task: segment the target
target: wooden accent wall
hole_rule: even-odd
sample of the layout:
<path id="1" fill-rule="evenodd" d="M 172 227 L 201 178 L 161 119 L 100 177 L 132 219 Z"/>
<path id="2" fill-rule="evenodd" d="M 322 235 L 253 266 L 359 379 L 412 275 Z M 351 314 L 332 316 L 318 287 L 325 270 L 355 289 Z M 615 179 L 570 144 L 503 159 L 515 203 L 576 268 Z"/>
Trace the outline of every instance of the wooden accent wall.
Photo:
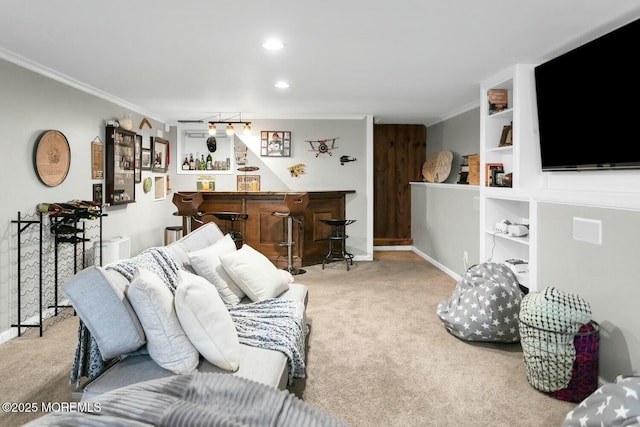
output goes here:
<path id="1" fill-rule="evenodd" d="M 375 124 L 374 129 L 374 246 L 412 245 L 411 232 L 411 194 L 409 182 L 422 181 L 422 166 L 426 159 L 426 141 L 427 133 L 425 125 Z"/>

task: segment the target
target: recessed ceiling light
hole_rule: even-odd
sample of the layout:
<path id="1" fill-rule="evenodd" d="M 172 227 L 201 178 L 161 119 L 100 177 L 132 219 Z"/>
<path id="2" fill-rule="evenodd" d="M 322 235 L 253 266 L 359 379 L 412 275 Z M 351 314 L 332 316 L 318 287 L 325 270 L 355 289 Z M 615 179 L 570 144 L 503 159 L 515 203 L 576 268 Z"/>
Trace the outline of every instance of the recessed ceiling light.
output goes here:
<path id="1" fill-rule="evenodd" d="M 266 42 L 262 44 L 263 48 L 267 49 L 268 50 L 279 50 L 283 49 L 283 44 L 279 40 L 273 39 L 271 39 L 266 41 Z"/>
<path id="2" fill-rule="evenodd" d="M 290 87 L 289 83 L 285 81 L 278 81 L 275 85 L 276 88 L 285 89 Z"/>

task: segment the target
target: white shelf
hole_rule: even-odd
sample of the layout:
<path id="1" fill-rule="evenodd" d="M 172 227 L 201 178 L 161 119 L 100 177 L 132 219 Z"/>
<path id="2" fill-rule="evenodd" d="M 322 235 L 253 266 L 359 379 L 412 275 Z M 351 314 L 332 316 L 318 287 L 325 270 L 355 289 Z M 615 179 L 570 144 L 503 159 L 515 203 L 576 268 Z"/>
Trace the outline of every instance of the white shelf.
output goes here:
<path id="1" fill-rule="evenodd" d="M 535 91 L 533 65 L 516 65 L 481 83 L 481 115 L 480 156 L 481 164 L 480 209 L 481 229 L 485 230 L 481 236 L 480 256 L 482 261 L 502 262 L 512 258 L 526 259 L 529 264 L 529 272 L 517 275 L 520 283 L 536 291 L 535 228 L 537 207 L 535 201 L 531 197 L 532 191 L 538 188 L 541 174 L 539 167 L 539 146 L 537 138 L 537 117 L 533 113 L 535 109 Z M 486 163 L 502 163 L 504 171 L 512 174 L 512 187 L 490 187 L 486 185 Z M 506 89 L 508 93 L 508 109 L 489 115 L 487 96 L 488 89 Z M 529 224 L 529 236 L 516 237 L 494 232 L 495 224 L 505 219 L 515 224 Z M 512 145 L 499 147 L 503 129 L 507 124 L 512 126 Z"/>
<path id="2" fill-rule="evenodd" d="M 234 174 L 235 170 L 234 139 L 234 135 L 229 136 L 224 133 L 219 133 L 215 135 L 216 139 L 216 149 L 211 154 L 213 162 L 217 166 L 213 169 L 207 169 L 185 170 L 181 168 L 186 156 L 188 158 L 193 154 L 194 160 L 198 161 L 204 156 L 205 159 L 210 152 L 207 147 L 208 131 L 208 124 L 198 123 L 189 123 L 187 124 L 179 124 L 177 128 L 177 137 L 176 170 L 177 174 L 194 175 L 205 175 Z"/>
<path id="3" fill-rule="evenodd" d="M 489 234 L 487 235 L 492 235 L 499 239 L 504 239 L 512 241 L 521 244 L 529 246 L 529 240 L 528 236 L 520 237 L 511 236 L 507 234 L 503 233 L 497 233 L 490 230 L 486 230 L 485 233 Z"/>

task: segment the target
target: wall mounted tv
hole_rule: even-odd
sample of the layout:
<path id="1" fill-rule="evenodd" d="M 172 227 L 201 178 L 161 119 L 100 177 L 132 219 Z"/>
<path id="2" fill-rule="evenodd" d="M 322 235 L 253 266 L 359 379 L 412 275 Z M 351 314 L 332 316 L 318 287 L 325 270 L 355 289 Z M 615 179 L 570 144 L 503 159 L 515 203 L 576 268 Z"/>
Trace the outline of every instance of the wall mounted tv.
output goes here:
<path id="1" fill-rule="evenodd" d="M 640 168 L 640 106 L 640 67 L 637 62 L 640 43 L 640 18 L 611 32 L 534 68 L 536 90 L 542 171 L 562 171 Z"/>

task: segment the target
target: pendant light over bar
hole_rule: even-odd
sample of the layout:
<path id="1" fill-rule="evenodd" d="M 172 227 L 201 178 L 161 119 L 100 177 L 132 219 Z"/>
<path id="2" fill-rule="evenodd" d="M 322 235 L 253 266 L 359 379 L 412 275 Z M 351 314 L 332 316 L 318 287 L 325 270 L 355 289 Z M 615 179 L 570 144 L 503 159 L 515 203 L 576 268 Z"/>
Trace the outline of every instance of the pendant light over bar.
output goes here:
<path id="1" fill-rule="evenodd" d="M 209 135 L 215 135 L 217 130 L 217 125 L 222 124 L 226 124 L 226 134 L 230 136 L 234 134 L 235 132 L 234 124 L 244 124 L 244 133 L 247 135 L 251 134 L 252 129 L 251 122 L 242 121 L 241 113 L 237 114 L 239 120 L 232 120 L 235 116 L 235 115 L 225 119 L 222 118 L 222 113 L 218 113 L 217 120 L 209 121 Z"/>

